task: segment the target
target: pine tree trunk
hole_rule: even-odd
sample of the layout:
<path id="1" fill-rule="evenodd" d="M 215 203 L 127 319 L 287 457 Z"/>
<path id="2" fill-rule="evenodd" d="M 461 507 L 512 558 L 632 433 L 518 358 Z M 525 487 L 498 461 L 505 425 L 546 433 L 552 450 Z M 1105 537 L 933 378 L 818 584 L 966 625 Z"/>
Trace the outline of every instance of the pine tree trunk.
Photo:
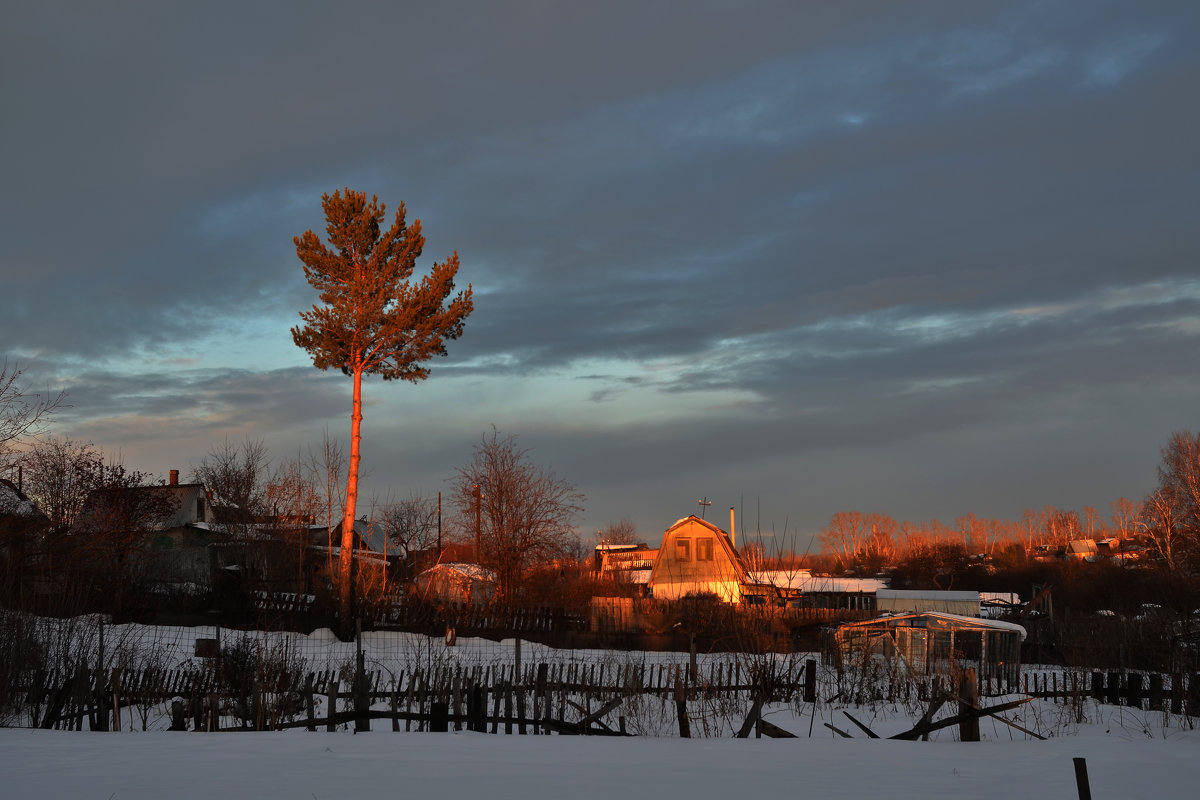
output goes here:
<path id="1" fill-rule="evenodd" d="M 357 490 L 360 456 L 360 433 L 362 417 L 362 402 L 361 398 L 362 376 L 361 369 L 355 369 L 353 376 L 353 404 L 349 466 L 347 472 L 347 482 L 346 505 L 343 519 L 339 565 L 339 623 L 344 630 L 350 624 L 352 602 L 352 566 Z"/>

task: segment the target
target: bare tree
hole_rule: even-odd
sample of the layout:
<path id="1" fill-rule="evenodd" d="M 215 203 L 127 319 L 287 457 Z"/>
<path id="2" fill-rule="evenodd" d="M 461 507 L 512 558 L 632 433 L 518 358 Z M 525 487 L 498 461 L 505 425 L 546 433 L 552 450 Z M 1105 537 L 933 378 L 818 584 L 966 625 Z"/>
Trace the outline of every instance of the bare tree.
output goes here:
<path id="1" fill-rule="evenodd" d="M 326 526 L 328 534 L 328 566 L 330 578 L 340 573 L 334 570 L 333 557 L 335 545 L 334 533 L 340 523 L 344 523 L 344 510 L 346 506 L 345 488 L 347 463 L 344 447 L 340 441 L 331 437 L 327 429 L 323 435 L 321 447 L 316 450 L 309 448 L 306 455 L 305 468 L 310 482 L 314 488 L 319 499 L 317 520 Z M 344 543 L 347 537 L 344 535 L 338 544 Z M 342 549 L 349 553 L 349 547 Z M 352 541 L 352 523 L 350 537 Z"/>
<path id="2" fill-rule="evenodd" d="M 55 395 L 48 392 L 44 394 L 27 392 L 18 382 L 23 372 L 18 366 L 5 360 L 0 367 L 0 467 L 14 459 L 13 446 L 23 439 L 39 433 L 50 416 L 64 404 L 65 391 Z"/>
<path id="3" fill-rule="evenodd" d="M 619 545 L 636 544 L 640 542 L 636 524 L 632 520 L 624 519 L 617 522 L 610 523 L 602 530 L 598 532 L 600 543 Z"/>
<path id="4" fill-rule="evenodd" d="M 264 489 L 264 501 L 269 511 L 271 533 L 283 543 L 287 554 L 286 565 L 295 571 L 298 587 L 305 586 L 305 566 L 309 549 L 309 527 L 315 520 L 324 505 L 302 457 L 294 459 L 278 463 Z"/>
<path id="5" fill-rule="evenodd" d="M 1114 531 L 1119 538 L 1126 539 L 1132 534 L 1142 513 L 1142 503 L 1136 503 L 1125 498 L 1121 497 L 1111 503 L 1112 514 L 1111 519 Z"/>
<path id="6" fill-rule="evenodd" d="M 844 568 L 852 565 L 855 557 L 868 536 L 868 531 L 861 512 L 854 511 L 850 512 L 838 512 L 833 514 L 828 525 L 819 532 L 818 538 L 823 548 L 837 557 Z"/>
<path id="7" fill-rule="evenodd" d="M 387 539 L 391 543 L 400 551 L 407 562 L 411 563 L 412 556 L 415 551 L 426 550 L 436 547 L 438 543 L 438 508 L 436 499 L 413 490 L 407 499 L 384 503 L 381 507 L 380 512 Z"/>
<path id="8" fill-rule="evenodd" d="M 226 438 L 222 445 L 211 450 L 193 470 L 195 479 L 213 493 L 216 502 L 239 509 L 245 515 L 260 515 L 266 511 L 265 494 L 270 462 L 266 445 L 262 439 L 246 439 L 243 443 L 235 445 Z"/>
<path id="9" fill-rule="evenodd" d="M 1187 550 L 1187 538 L 1182 521 L 1184 514 L 1179 496 L 1170 489 L 1160 488 L 1149 495 L 1144 502 L 1140 526 L 1147 536 L 1159 558 L 1168 571 L 1174 573 L 1179 570 L 1185 558 Z"/>
<path id="10" fill-rule="evenodd" d="M 122 611 L 133 586 L 144 577 L 145 557 L 151 552 L 147 545 L 148 534 L 161 528 L 178 510 L 177 499 L 164 489 L 151 483 L 149 474 L 134 470 L 128 470 L 121 464 L 111 464 L 98 457 L 79 466 L 80 479 L 90 488 L 84 506 L 71 530 L 68 554 L 74 573 L 95 580 L 93 585 L 102 591 L 111 608 L 118 613 Z"/>
<path id="11" fill-rule="evenodd" d="M 1156 548 L 1173 571 L 1200 561 L 1200 435 L 1185 430 L 1174 433 L 1162 451 L 1162 460 L 1158 469 L 1159 486 L 1145 501 L 1145 528 L 1153 540 Z"/>
<path id="12" fill-rule="evenodd" d="M 93 487 L 87 476 L 87 469 L 102 457 L 91 443 L 49 437 L 34 444 L 22 460 L 25 467 L 25 490 L 28 495 L 48 517 L 52 529 L 63 529 L 73 524 L 81 511 L 87 494 Z"/>
<path id="13" fill-rule="evenodd" d="M 494 429 L 475 446 L 472 461 L 459 469 L 453 481 L 455 505 L 460 528 L 476 537 L 478 561 L 496 571 L 500 597 L 512 600 L 521 587 L 526 571 L 537 562 L 559 558 L 570 550 L 575 541 L 574 520 L 581 511 L 584 498 L 572 484 L 556 476 L 551 470 L 532 464 L 529 455 L 530 451 L 519 447 L 514 436 L 503 437 Z"/>

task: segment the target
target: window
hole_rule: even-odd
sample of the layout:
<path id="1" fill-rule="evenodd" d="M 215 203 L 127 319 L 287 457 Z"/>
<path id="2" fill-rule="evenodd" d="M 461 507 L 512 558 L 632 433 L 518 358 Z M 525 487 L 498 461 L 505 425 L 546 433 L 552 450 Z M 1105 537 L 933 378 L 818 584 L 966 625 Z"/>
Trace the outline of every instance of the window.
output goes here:
<path id="1" fill-rule="evenodd" d="M 675 552 L 676 560 L 683 561 L 690 561 L 690 550 L 691 540 L 688 538 L 681 538 L 676 540 L 676 547 Z"/>
<path id="2" fill-rule="evenodd" d="M 713 561 L 713 539 L 709 537 L 697 539 L 696 553 L 698 561 Z"/>

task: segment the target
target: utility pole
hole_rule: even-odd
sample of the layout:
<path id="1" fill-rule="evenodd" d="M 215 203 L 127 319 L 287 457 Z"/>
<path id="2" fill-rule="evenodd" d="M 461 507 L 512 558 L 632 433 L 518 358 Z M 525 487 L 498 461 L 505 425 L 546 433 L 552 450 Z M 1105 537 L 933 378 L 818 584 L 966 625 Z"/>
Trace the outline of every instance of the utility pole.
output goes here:
<path id="1" fill-rule="evenodd" d="M 706 495 L 698 503 L 701 508 L 701 515 L 703 520 L 705 516 L 706 508 L 711 505 L 711 501 L 708 500 Z"/>
<path id="2" fill-rule="evenodd" d="M 475 559 L 476 563 L 481 563 L 481 503 L 482 493 L 480 484 L 474 484 L 473 489 L 475 504 Z"/>

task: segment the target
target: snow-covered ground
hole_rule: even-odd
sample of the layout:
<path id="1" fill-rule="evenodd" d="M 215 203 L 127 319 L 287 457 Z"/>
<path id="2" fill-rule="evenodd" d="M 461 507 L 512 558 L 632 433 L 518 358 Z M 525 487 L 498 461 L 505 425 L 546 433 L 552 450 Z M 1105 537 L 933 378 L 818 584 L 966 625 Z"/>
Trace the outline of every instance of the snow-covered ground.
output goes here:
<path id="1" fill-rule="evenodd" d="M 1194 797 L 1200 784 L 1200 719 L 1085 702 L 1070 706 L 1037 700 L 1006 713 L 1006 719 L 1049 737 L 1044 742 L 987 717 L 980 722 L 982 742 L 960 743 L 953 727 L 940 731 L 930 743 L 867 739 L 845 715 L 849 713 L 884 737 L 909 729 L 920 713 L 920 704 L 878 701 L 862 707 L 833 702 L 773 704 L 763 710 L 766 720 L 799 736 L 795 739 L 732 739 L 732 728 L 744 717 L 745 708 L 693 706 L 693 730 L 709 738 L 678 739 L 672 701 L 651 697 L 622 709 L 633 729 L 658 735 L 623 738 L 391 732 L 389 723 L 376 719 L 371 732 L 183 733 L 166 731 L 166 708 L 151 715 L 148 733 L 137 730 L 132 710 L 122 733 L 77 733 L 10 728 L 0 730 L 0 798 L 202 799 L 223 798 L 378 798 L 382 797 L 607 798 L 671 794 L 682 800 L 726 799 L 756 794 L 834 798 L 962 798 L 1077 797 L 1073 758 L 1085 757 L 1093 798 Z M 394 673 L 448 660 L 466 666 L 512 663 L 516 643 L 462 639 L 452 648 L 440 640 L 406 634 L 364 634 L 362 645 L 369 667 Z M 106 663 L 154 658 L 161 668 L 195 665 L 195 639 L 216 636 L 216 629 L 106 626 Z M 340 669 L 354 661 L 355 646 L 318 631 L 313 634 L 258 634 L 271 650 L 286 646 L 312 669 Z M 687 654 L 555 650 L 524 643 L 523 663 L 582 663 L 602 659 L 611 664 L 682 662 Z M 854 734 L 854 739 L 839 738 L 825 722 Z M 84 638 L 83 652 L 95 653 L 96 641 Z M 984 698 L 985 707 L 1013 698 Z M 224 642 L 242 635 L 222 631 Z"/>
<path id="2" fill-rule="evenodd" d="M 746 796 L 820 798 L 824 800 L 874 797 L 991 800 L 1076 797 L 1073 757 L 1085 757 L 1093 798 L 1195 797 L 1200 781 L 1200 739 L 1194 734 L 1151 738 L 1139 732 L 1097 725 L 1070 737 L 1045 741 L 923 742 L 829 738 L 829 731 L 802 739 L 660 739 L 458 734 L 328 733 L 73 733 L 12 729 L 0 730 L 0 795 L 6 798 L 93 798 L 117 800 L 212 800 L 216 798 L 287 798 L 325 800 L 332 798 L 569 798 L 573 800 L 669 796 L 683 800 L 727 800 Z"/>

